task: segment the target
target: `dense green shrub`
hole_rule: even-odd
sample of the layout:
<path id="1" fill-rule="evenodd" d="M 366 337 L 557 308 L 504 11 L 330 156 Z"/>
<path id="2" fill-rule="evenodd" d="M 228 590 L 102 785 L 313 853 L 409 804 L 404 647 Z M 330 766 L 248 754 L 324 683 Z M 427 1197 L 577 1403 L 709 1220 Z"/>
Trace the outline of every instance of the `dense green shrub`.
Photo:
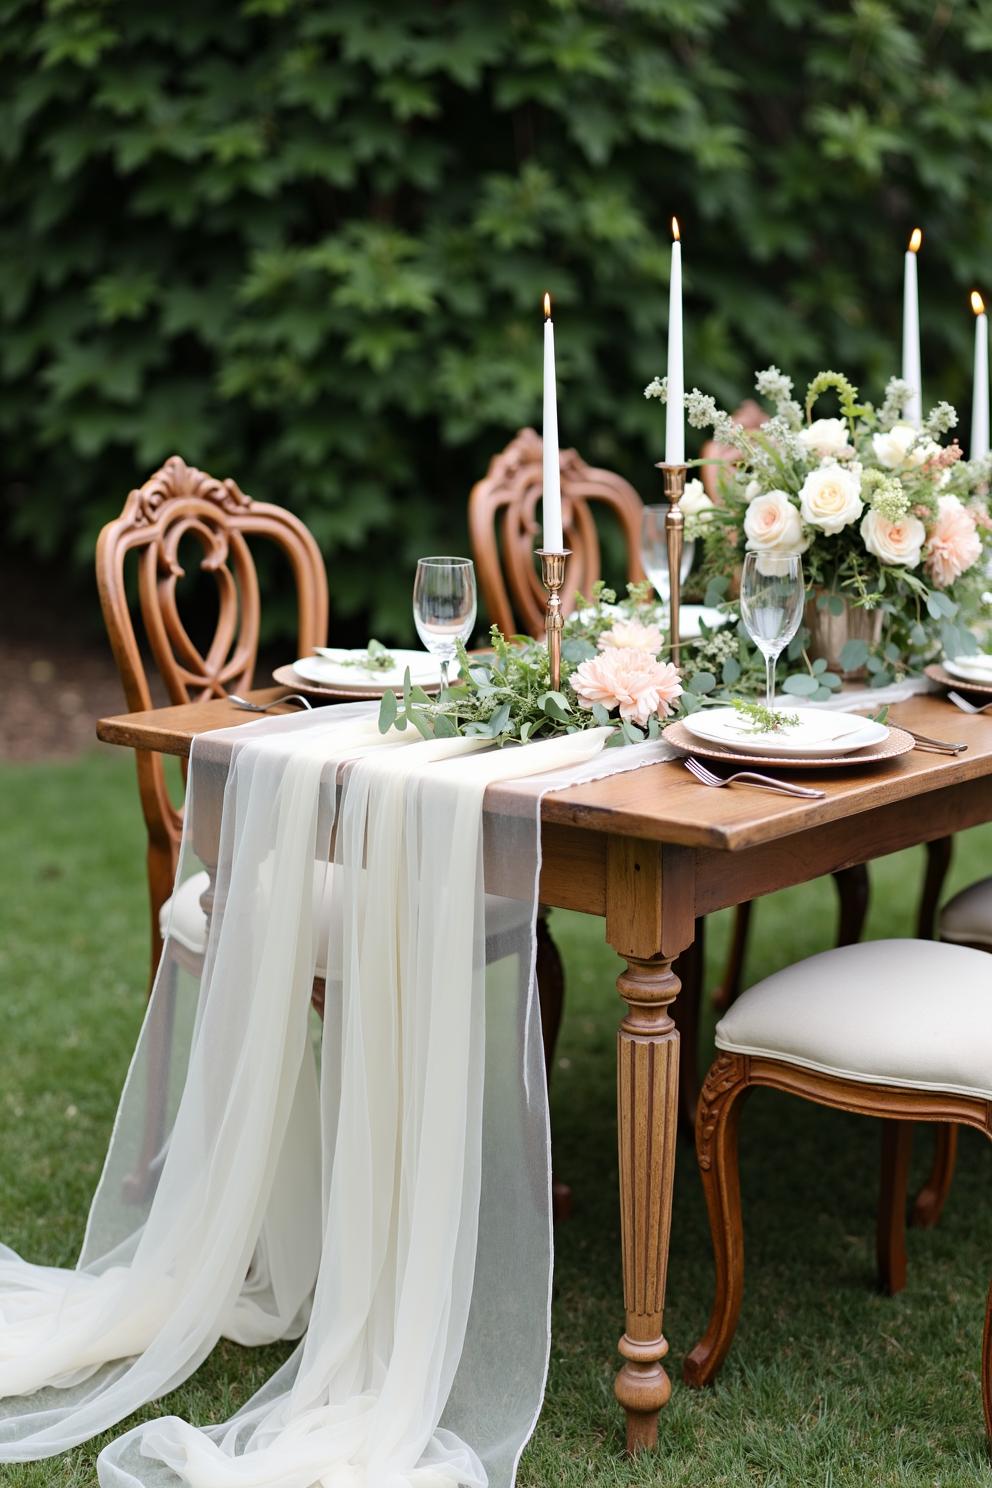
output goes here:
<path id="1" fill-rule="evenodd" d="M 172 451 L 301 512 L 328 553 L 338 616 L 373 609 L 378 626 L 405 613 L 414 555 L 441 546 L 464 547 L 464 497 L 492 451 L 540 412 L 540 291 L 549 286 L 557 301 L 562 438 L 653 491 L 664 416 L 640 391 L 664 361 L 669 215 L 682 218 L 686 257 L 687 378 L 731 403 L 748 390 L 751 369 L 774 360 L 801 378 L 823 365 L 842 367 L 877 391 L 898 360 L 902 248 L 914 222 L 927 231 L 921 264 L 926 392 L 966 402 L 970 376 L 969 287 L 992 281 L 992 15 L 987 0 L 766 0 L 433 0 L 0 0 L 0 375 L 6 536 L 89 562 L 95 532 L 133 483 Z"/>

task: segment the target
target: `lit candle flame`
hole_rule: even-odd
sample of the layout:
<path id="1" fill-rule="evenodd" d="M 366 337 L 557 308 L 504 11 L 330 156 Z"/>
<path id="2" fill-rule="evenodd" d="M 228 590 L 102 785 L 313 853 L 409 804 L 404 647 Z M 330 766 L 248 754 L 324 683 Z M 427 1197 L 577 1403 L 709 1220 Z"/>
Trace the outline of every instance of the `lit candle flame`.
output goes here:
<path id="1" fill-rule="evenodd" d="M 908 251 L 915 253 L 919 251 L 922 241 L 922 230 L 918 227 L 913 229 L 909 240 Z"/>
<path id="2" fill-rule="evenodd" d="M 545 292 L 543 302 L 545 319 L 551 319 L 551 301 L 549 292 Z"/>
<path id="3" fill-rule="evenodd" d="M 680 241 L 680 231 L 677 218 L 673 216 L 671 220 L 671 226 L 673 239 L 676 241 Z"/>
<path id="4" fill-rule="evenodd" d="M 985 313 L 985 305 L 981 295 L 978 291 L 972 290 L 970 297 L 971 307 L 975 315 L 978 316 Z"/>

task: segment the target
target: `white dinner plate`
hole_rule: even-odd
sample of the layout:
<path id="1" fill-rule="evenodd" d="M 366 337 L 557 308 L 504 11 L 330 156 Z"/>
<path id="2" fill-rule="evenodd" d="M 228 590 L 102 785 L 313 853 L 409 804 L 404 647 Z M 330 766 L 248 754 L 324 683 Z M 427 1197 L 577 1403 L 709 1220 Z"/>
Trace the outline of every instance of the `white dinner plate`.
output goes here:
<path id="1" fill-rule="evenodd" d="M 293 669 L 303 679 L 321 686 L 346 689 L 380 688 L 384 690 L 403 687 L 405 670 L 409 667 L 412 684 L 423 686 L 439 683 L 440 678 L 440 663 L 430 652 L 389 648 L 395 665 L 386 670 L 341 664 L 351 659 L 358 661 L 365 659 L 366 651 L 321 647 L 319 654 L 299 659 L 293 663 Z M 457 674 L 457 662 L 452 662 L 449 675 L 453 677 Z"/>
<path id="2" fill-rule="evenodd" d="M 697 738 L 740 754 L 782 758 L 797 757 L 810 758 L 842 755 L 880 743 L 889 735 L 886 726 L 852 713 L 794 708 L 782 702 L 778 711 L 797 714 L 799 722 L 780 731 L 755 734 L 748 720 L 731 707 L 704 708 L 682 720 L 684 727 Z"/>
<path id="3" fill-rule="evenodd" d="M 723 626 L 728 622 L 728 616 L 717 608 L 690 604 L 680 606 L 680 640 L 692 640 L 701 636 L 701 621 L 712 631 Z M 585 621 L 592 619 L 597 613 L 597 607 L 588 607 L 578 613 L 576 618 Z M 659 610 L 660 618 L 653 618 L 646 623 L 659 623 L 664 637 L 667 626 L 667 615 Z M 604 605 L 598 608 L 608 614 L 616 613 L 620 619 L 618 607 Z"/>
<path id="4" fill-rule="evenodd" d="M 971 680 L 992 686 L 992 653 L 975 653 L 954 659 L 944 658 L 942 665 L 948 673 L 963 680 Z"/>

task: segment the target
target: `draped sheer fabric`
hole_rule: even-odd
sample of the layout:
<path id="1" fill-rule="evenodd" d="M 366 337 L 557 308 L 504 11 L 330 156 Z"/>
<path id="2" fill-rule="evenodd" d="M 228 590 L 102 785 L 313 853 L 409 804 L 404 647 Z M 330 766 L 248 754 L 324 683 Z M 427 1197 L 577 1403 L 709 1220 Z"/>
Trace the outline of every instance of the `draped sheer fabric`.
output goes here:
<path id="1" fill-rule="evenodd" d="M 213 866 L 213 909 L 202 968 L 168 935 L 75 1270 L 37 1267 L 0 1245 L 0 1463 L 45 1458 L 101 1433 L 189 1378 L 222 1335 L 245 1345 L 301 1338 L 287 1362 L 231 1421 L 200 1428 L 167 1416 L 126 1432 L 99 1456 L 103 1488 L 417 1488 L 510 1484 L 540 1406 L 547 1363 L 551 1255 L 547 1107 L 533 969 L 541 789 L 526 793 L 501 817 L 482 809 L 489 784 L 577 765 L 601 751 L 603 730 L 496 752 L 467 739 L 421 742 L 409 733 L 380 736 L 366 704 L 256 723 L 196 741 L 178 881 Z M 308 1012 L 316 966 L 327 967 L 319 1071 Z M 487 894 L 484 877 L 510 897 Z"/>

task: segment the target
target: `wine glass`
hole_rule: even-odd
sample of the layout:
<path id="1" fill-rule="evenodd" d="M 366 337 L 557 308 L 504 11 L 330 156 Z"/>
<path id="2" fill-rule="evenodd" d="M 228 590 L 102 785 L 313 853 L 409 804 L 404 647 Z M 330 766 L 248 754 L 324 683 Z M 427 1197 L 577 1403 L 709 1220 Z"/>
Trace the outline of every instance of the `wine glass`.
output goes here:
<path id="1" fill-rule="evenodd" d="M 764 552 L 748 552 L 744 561 L 740 593 L 741 618 L 750 637 L 765 658 L 766 670 L 766 706 L 774 707 L 775 669 L 778 656 L 797 632 L 803 615 L 805 600 L 805 582 L 800 556 Z"/>
<path id="2" fill-rule="evenodd" d="M 475 623 L 477 605 L 474 563 L 470 559 L 448 556 L 433 556 L 418 560 L 413 595 L 413 611 L 416 628 L 423 645 L 440 660 L 442 691 L 448 687 L 448 669 L 456 654 L 457 643 L 468 640 Z"/>
<path id="3" fill-rule="evenodd" d="M 670 578 L 667 541 L 666 518 L 669 507 L 665 505 L 644 506 L 641 524 L 641 556 L 644 569 L 664 607 L 668 610 L 670 601 Z M 684 585 L 692 566 L 695 544 L 690 541 L 683 544 L 680 566 L 680 585 Z"/>

